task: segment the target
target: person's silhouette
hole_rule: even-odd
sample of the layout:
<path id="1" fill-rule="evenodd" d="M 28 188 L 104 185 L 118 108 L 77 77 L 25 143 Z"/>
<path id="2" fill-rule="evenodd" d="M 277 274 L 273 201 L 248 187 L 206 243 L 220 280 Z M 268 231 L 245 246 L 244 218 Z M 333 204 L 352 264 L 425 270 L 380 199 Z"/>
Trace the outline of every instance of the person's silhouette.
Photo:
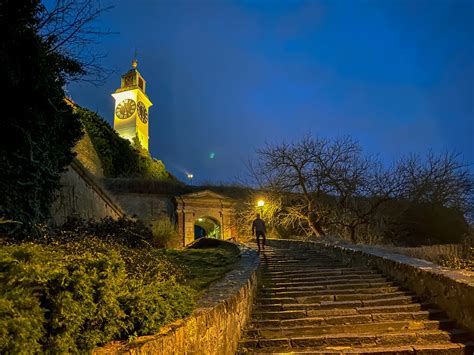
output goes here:
<path id="1" fill-rule="evenodd" d="M 264 221 L 260 218 L 260 214 L 257 213 L 256 218 L 253 222 L 252 225 L 252 234 L 256 236 L 258 251 L 260 252 L 261 249 L 260 244 L 260 237 L 262 237 L 262 249 L 265 249 L 266 237 L 266 227 Z"/>

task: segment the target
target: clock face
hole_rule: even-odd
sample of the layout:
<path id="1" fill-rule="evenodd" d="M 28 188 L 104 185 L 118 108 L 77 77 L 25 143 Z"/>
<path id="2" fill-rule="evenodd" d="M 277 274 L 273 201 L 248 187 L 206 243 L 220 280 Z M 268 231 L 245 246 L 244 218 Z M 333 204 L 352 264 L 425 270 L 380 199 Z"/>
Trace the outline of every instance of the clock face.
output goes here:
<path id="1" fill-rule="evenodd" d="M 126 119 L 128 118 L 135 113 L 136 109 L 136 104 L 134 100 L 130 99 L 125 99 L 118 104 L 115 111 L 116 115 L 119 119 Z"/>
<path id="2" fill-rule="evenodd" d="M 144 104 L 140 101 L 139 101 L 137 106 L 138 110 L 138 115 L 141 121 L 146 124 L 148 121 L 148 113 L 146 108 Z"/>

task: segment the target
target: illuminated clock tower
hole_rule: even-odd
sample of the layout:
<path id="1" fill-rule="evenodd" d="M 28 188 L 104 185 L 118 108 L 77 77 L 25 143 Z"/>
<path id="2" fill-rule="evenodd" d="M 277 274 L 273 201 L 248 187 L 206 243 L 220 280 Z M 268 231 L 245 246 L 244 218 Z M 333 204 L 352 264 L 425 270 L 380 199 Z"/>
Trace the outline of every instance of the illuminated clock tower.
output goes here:
<path id="1" fill-rule="evenodd" d="M 132 62 L 132 69 L 121 77 L 121 87 L 116 90 L 112 95 L 115 100 L 114 121 L 114 129 L 118 132 L 120 136 L 133 142 L 136 136 L 142 147 L 148 150 L 148 120 L 148 110 L 152 103 L 146 94 L 146 82 L 137 69 L 138 62 L 135 58 Z"/>

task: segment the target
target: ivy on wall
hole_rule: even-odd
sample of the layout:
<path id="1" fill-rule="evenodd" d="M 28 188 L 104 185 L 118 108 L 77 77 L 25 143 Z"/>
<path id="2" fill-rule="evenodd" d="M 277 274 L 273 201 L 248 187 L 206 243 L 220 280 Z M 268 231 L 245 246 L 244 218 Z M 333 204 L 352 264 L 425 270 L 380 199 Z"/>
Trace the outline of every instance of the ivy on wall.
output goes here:
<path id="1" fill-rule="evenodd" d="M 127 140 L 120 137 L 114 129 L 98 114 L 86 109 L 77 107 L 77 111 L 86 130 L 90 137 L 100 159 L 104 170 L 105 177 L 138 177 L 152 179 L 168 179 L 170 177 L 163 163 L 159 160 L 152 158 L 147 150 L 141 148 L 136 140 L 133 145 Z"/>

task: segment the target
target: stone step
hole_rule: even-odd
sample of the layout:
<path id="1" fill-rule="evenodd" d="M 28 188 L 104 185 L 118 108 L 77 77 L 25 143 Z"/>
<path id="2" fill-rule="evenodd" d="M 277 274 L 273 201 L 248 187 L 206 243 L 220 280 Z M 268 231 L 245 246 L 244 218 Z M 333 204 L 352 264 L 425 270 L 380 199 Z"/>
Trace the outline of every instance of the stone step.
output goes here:
<path id="1" fill-rule="evenodd" d="M 336 274 L 339 273 L 341 274 L 351 272 L 365 272 L 372 269 L 361 267 L 340 267 L 336 268 L 332 267 L 320 267 L 313 265 L 301 266 L 297 268 L 293 269 L 277 270 L 269 270 L 263 264 L 262 269 L 267 275 L 278 276 L 286 276 L 290 277 L 299 274 L 305 275 L 309 274 L 322 273 L 332 273 Z"/>
<path id="2" fill-rule="evenodd" d="M 287 249 L 269 248 L 261 256 L 259 285 L 251 318 L 248 323 L 238 350 L 241 353 L 253 352 L 257 353 L 358 354 L 463 354 L 473 348 L 467 332 L 457 329 L 454 321 L 448 319 L 446 314 L 431 303 L 421 302 L 409 291 L 387 278 L 378 270 L 361 266 L 348 266 L 323 254 L 307 249 Z"/>
<path id="3" fill-rule="evenodd" d="M 313 274 L 304 276 L 294 277 L 268 277 L 262 278 L 262 283 L 271 282 L 277 283 L 280 282 L 286 282 L 290 280 L 294 282 L 303 282 L 324 281 L 344 279 L 362 279 L 382 277 L 382 273 L 373 272 L 368 273 L 355 273 L 331 274 L 327 273 L 319 274 Z"/>
<path id="4" fill-rule="evenodd" d="M 302 264 L 307 264 L 307 263 L 315 265 L 326 265 L 331 264 L 344 265 L 339 261 L 328 258 L 324 256 L 312 255 L 303 255 L 296 257 L 287 257 L 284 259 L 276 255 L 272 256 L 274 257 L 269 258 L 265 261 L 265 265 L 278 265 L 295 264 L 293 263 Z"/>
<path id="5" fill-rule="evenodd" d="M 349 354 L 380 354 L 403 355 L 416 354 L 427 355 L 438 354 L 461 355 L 474 354 L 474 343 L 469 342 L 465 343 L 448 343 L 418 344 L 408 346 L 404 345 L 398 346 L 366 346 L 362 347 L 352 346 L 346 346 L 326 347 L 323 351 L 321 348 L 317 349 L 313 348 L 290 348 L 282 350 L 281 348 L 271 348 L 271 347 L 260 349 L 250 348 L 252 349 L 239 349 L 237 354 L 316 354 L 332 355 Z"/>
<path id="6" fill-rule="evenodd" d="M 334 279 L 321 280 L 311 281 L 297 281 L 289 280 L 285 282 L 262 282 L 262 287 L 268 288 L 269 287 L 273 287 L 277 288 L 282 287 L 288 288 L 305 286 L 322 285 L 333 285 L 348 284 L 352 283 L 356 281 L 360 283 L 361 282 L 386 282 L 390 281 L 383 277 L 376 275 L 378 276 L 363 278 L 365 279 L 354 279 L 350 278 Z"/>
<path id="7" fill-rule="evenodd" d="M 392 299 L 398 297 L 410 297 L 415 300 L 414 296 L 402 291 L 398 292 L 377 294 L 365 294 L 343 295 L 324 295 L 303 297 L 287 298 L 280 298 L 281 302 L 278 302 L 276 297 L 272 302 L 260 303 L 260 302 L 255 305 L 257 310 L 274 310 L 307 309 L 313 309 L 320 308 L 319 305 L 323 302 L 359 302 L 373 300 L 383 300 Z"/>
<path id="8" fill-rule="evenodd" d="M 396 285 L 392 282 L 376 282 L 370 283 L 350 283 L 342 284 L 320 285 L 305 286 L 291 287 L 268 287 L 264 288 L 262 287 L 259 291 L 259 295 L 263 294 L 270 295 L 276 295 L 280 297 L 302 297 L 314 295 L 319 291 L 324 290 L 346 290 L 344 289 L 356 290 L 372 288 L 390 287 L 394 287 Z"/>
<path id="9" fill-rule="evenodd" d="M 385 346 L 430 345 L 434 343 L 447 343 L 452 342 L 457 343 L 464 342 L 469 337 L 469 333 L 463 330 L 457 329 L 453 329 L 448 331 L 440 330 L 398 331 L 389 332 L 384 334 L 350 333 L 342 333 L 313 336 L 303 336 L 272 338 L 249 339 L 245 338 L 241 343 L 241 347 L 248 349 L 257 348 L 271 348 L 276 347 L 284 349 L 303 348 L 311 347 L 320 350 L 328 349 L 328 347 L 341 346 L 351 347 L 358 346 Z"/>
<path id="10" fill-rule="evenodd" d="M 367 294 L 398 292 L 403 291 L 400 287 L 394 286 L 389 286 L 387 287 L 376 287 L 357 289 L 319 289 L 312 291 L 311 296 L 300 296 L 303 297 L 309 297 L 313 296 L 315 297 L 328 295 L 332 296 L 336 295 Z M 296 296 L 284 296 L 286 297 L 268 295 L 268 292 L 258 292 L 258 299 L 263 303 L 271 303 L 271 300 L 277 298 L 282 298 L 295 299 Z"/>
<path id="11" fill-rule="evenodd" d="M 289 280 L 305 280 L 309 278 L 341 278 L 346 276 L 346 278 L 354 276 L 356 277 L 359 276 L 382 275 L 378 272 L 348 271 L 339 271 L 334 270 L 332 271 L 322 271 L 324 272 L 311 271 L 304 273 L 300 272 L 296 272 L 289 275 L 285 275 L 279 273 L 275 275 L 271 275 L 267 273 L 262 274 L 261 280 L 264 282 L 270 280 L 280 281 Z"/>
<path id="12" fill-rule="evenodd" d="M 455 326 L 455 322 L 445 319 L 443 320 L 432 320 L 416 321 L 412 320 L 406 321 L 377 322 L 350 324 L 312 326 L 293 326 L 271 327 L 249 329 L 246 333 L 246 338 L 249 339 L 263 338 L 268 339 L 274 338 L 308 336 L 313 336 L 333 334 L 343 333 L 372 334 L 376 334 L 400 331 L 435 330 L 451 328 Z"/>
<path id="13" fill-rule="evenodd" d="M 375 322 L 393 321 L 430 320 L 438 320 L 446 317 L 446 315 L 443 311 L 435 309 L 425 311 L 406 312 L 388 313 L 358 314 L 342 315 L 331 315 L 316 317 L 309 317 L 283 320 L 279 319 L 265 319 L 259 320 L 255 319 L 250 322 L 249 329 L 265 327 L 280 327 L 303 326 L 333 325 L 348 324 L 357 324 Z"/>
<path id="14" fill-rule="evenodd" d="M 269 296 L 263 292 L 256 300 L 257 304 L 289 303 L 300 303 L 311 302 L 309 303 L 318 302 L 324 300 L 348 300 L 353 298 L 351 297 L 358 297 L 370 299 L 371 297 L 378 298 L 377 295 L 396 294 L 400 292 L 406 292 L 397 287 L 384 287 L 380 288 L 352 289 L 344 289 L 330 290 L 322 289 L 313 292 L 311 296 L 291 297 Z M 343 297 L 347 297 L 347 299 L 343 299 Z"/>
<path id="15" fill-rule="evenodd" d="M 408 304 L 416 301 L 418 299 L 413 296 L 408 296 L 403 293 L 398 294 L 383 294 L 381 298 L 362 300 L 358 299 L 350 300 L 336 300 L 332 297 L 325 300 L 324 299 L 313 303 L 306 302 L 294 303 L 270 304 L 256 304 L 256 311 L 273 311 L 296 310 L 304 309 L 306 310 L 332 308 L 353 308 L 367 306 L 367 307 L 385 305 L 397 305 Z M 312 298 L 312 296 L 305 299 Z"/>
<path id="16" fill-rule="evenodd" d="M 363 307 L 327 309 L 305 310 L 270 311 L 260 312 L 256 309 L 254 310 L 253 315 L 254 319 L 293 319 L 307 317 L 321 317 L 336 316 L 351 315 L 364 314 L 387 313 L 410 312 L 416 312 L 435 308 L 432 304 L 426 303 L 410 303 L 412 304 L 394 305 L 383 306 Z"/>

